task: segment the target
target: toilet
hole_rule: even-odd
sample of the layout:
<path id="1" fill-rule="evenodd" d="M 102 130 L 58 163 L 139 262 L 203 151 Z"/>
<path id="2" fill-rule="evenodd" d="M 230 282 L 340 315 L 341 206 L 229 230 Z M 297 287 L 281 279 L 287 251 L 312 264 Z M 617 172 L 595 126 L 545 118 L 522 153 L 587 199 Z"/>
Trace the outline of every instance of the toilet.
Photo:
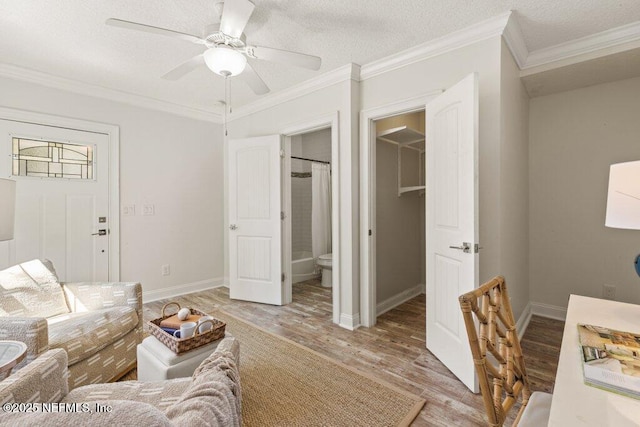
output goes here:
<path id="1" fill-rule="evenodd" d="M 328 288 L 332 287 L 332 254 L 330 253 L 328 254 L 320 255 L 316 262 L 318 266 L 322 269 L 322 277 L 321 282 L 322 286 Z"/>

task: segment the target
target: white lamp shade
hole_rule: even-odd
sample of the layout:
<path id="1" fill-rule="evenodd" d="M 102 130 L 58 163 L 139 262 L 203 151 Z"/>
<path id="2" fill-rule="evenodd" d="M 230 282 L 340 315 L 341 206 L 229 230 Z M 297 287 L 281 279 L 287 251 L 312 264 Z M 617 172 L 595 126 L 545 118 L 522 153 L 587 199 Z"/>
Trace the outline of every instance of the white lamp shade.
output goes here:
<path id="1" fill-rule="evenodd" d="M 241 53 L 231 48 L 220 46 L 215 48 L 211 48 L 204 52 L 204 59 L 207 67 L 217 74 L 224 76 L 234 76 L 242 73 L 246 65 L 247 61 L 246 57 Z"/>
<path id="2" fill-rule="evenodd" d="M 13 239 L 14 234 L 15 206 L 15 181 L 0 178 L 0 241 L 10 240 Z"/>
<path id="3" fill-rule="evenodd" d="M 621 163 L 611 165 L 610 170 L 605 226 L 609 227 L 627 229 L 640 229 L 640 161 L 635 161 L 631 162 Z"/>

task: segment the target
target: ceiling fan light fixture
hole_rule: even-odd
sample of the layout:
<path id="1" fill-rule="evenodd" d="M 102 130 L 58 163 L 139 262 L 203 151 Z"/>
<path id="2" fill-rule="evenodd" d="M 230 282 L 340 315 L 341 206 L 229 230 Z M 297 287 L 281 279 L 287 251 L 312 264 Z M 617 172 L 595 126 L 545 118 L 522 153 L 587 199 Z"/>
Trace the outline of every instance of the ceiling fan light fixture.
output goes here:
<path id="1" fill-rule="evenodd" d="M 235 76 L 243 72 L 247 62 L 246 57 L 241 53 L 231 48 L 223 46 L 218 46 L 220 47 L 211 48 L 204 52 L 204 59 L 208 68 L 215 73 L 222 76 Z"/>

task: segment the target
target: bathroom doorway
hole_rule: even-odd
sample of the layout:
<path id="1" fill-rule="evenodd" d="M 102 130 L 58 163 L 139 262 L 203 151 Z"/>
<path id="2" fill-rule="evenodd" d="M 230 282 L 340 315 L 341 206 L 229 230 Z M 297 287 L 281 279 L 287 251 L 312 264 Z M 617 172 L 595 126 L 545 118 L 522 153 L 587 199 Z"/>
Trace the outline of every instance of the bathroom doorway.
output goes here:
<path id="1" fill-rule="evenodd" d="M 298 303 L 311 307 L 310 312 L 319 317 L 327 316 L 333 323 L 341 324 L 340 305 L 340 277 L 339 273 L 340 257 L 339 243 L 340 229 L 338 225 L 340 207 L 339 200 L 339 176 L 338 151 L 339 131 L 337 114 L 323 117 L 285 129 L 282 148 L 283 164 L 281 179 L 282 187 L 282 264 L 284 290 L 289 302 Z M 323 288 L 322 281 L 325 275 Z"/>
<path id="2" fill-rule="evenodd" d="M 290 180 L 291 190 L 290 194 L 291 206 L 290 214 L 291 222 L 291 280 L 293 288 L 293 301 L 296 302 L 296 295 L 322 299 L 331 303 L 332 273 L 332 236 L 331 129 L 326 128 L 290 137 L 290 163 L 291 167 Z"/>

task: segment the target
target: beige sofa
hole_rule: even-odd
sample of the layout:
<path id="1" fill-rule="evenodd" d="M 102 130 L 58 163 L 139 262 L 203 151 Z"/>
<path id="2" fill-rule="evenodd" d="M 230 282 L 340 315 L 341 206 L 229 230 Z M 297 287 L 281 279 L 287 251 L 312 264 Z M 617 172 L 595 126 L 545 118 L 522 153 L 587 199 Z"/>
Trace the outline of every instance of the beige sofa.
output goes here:
<path id="1" fill-rule="evenodd" d="M 21 368 L 47 350 L 58 348 L 66 350 L 68 358 L 69 376 L 68 380 L 70 389 L 87 384 L 109 382 L 117 379 L 136 366 L 136 348 L 142 338 L 142 291 L 140 283 L 60 283 L 50 261 L 32 260 L 0 271 L 0 339 L 9 339 L 25 342 L 28 348 L 26 360 L 16 367 Z"/>
<path id="2" fill-rule="evenodd" d="M 192 377 L 153 382 L 128 381 L 79 387 L 68 393 L 68 385 L 65 379 L 67 362 L 66 353 L 62 349 L 50 350 L 25 367 L 0 383 L 0 402 L 4 403 L 0 416 L 0 425 L 41 426 L 67 426 L 71 425 L 94 426 L 186 426 L 190 427 L 219 426 L 241 426 L 241 391 L 238 367 L 240 349 L 237 340 L 231 336 L 223 339 L 215 351 L 197 367 Z"/>

